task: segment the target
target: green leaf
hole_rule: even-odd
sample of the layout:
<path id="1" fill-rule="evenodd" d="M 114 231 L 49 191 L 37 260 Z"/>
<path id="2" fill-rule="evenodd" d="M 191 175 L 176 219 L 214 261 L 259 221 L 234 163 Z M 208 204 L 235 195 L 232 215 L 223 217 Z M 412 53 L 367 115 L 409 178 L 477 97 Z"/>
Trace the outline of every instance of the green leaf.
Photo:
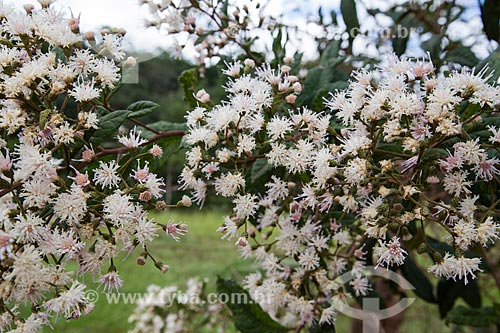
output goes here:
<path id="1" fill-rule="evenodd" d="M 461 45 L 454 48 L 446 54 L 446 59 L 447 61 L 470 67 L 474 67 L 478 64 L 479 60 L 469 47 Z"/>
<path id="2" fill-rule="evenodd" d="M 323 51 L 321 55 L 320 63 L 323 65 L 329 65 L 329 64 L 332 59 L 334 60 L 339 56 L 340 46 L 340 40 L 332 40 Z"/>
<path id="3" fill-rule="evenodd" d="M 442 36 L 438 35 L 433 35 L 431 38 L 421 43 L 422 48 L 430 53 L 432 59 L 439 59 L 440 57 Z"/>
<path id="4" fill-rule="evenodd" d="M 334 333 L 336 332 L 335 327 L 333 324 L 323 323 L 324 324 L 313 323 L 309 330 L 309 333 Z"/>
<path id="5" fill-rule="evenodd" d="M 275 58 L 275 62 L 276 60 L 279 64 L 281 62 L 284 57 L 285 53 L 284 46 L 283 48 L 282 42 L 283 34 L 282 29 L 279 29 L 278 32 L 277 36 L 276 36 L 273 41 L 272 48 Z"/>
<path id="6" fill-rule="evenodd" d="M 451 323 L 459 325 L 463 325 L 477 327 L 488 327 L 494 325 L 500 325 L 500 310 L 497 303 L 497 306 L 481 308 L 478 309 L 474 308 L 469 308 L 462 305 L 455 308 L 449 312 L 446 318 L 446 324 Z"/>
<path id="7" fill-rule="evenodd" d="M 420 270 L 412 258 L 408 256 L 405 261 L 402 267 L 401 266 L 403 275 L 415 288 L 414 290 L 415 294 L 424 300 L 430 303 L 438 303 L 433 293 L 433 287 L 431 283 L 424 273 Z"/>
<path id="8" fill-rule="evenodd" d="M 191 69 L 185 70 L 181 73 L 178 79 L 184 93 L 184 99 L 187 104 L 192 108 L 196 107 L 198 104 L 198 102 L 194 96 L 196 92 L 195 91 L 195 87 L 198 81 L 198 76 L 196 67 Z"/>
<path id="9" fill-rule="evenodd" d="M 219 277 L 217 280 L 217 292 L 222 295 L 228 298 L 229 302 L 226 304 L 232 312 L 235 325 L 238 330 L 243 333 L 284 333 L 289 331 L 289 330 L 273 320 L 271 318 L 267 313 L 265 313 L 259 305 L 252 302 L 248 292 L 238 285 L 235 281 Z M 248 302 L 241 302 L 242 298 L 248 300 Z M 240 302 L 236 302 L 239 298 Z"/>
<path id="10" fill-rule="evenodd" d="M 500 16 L 500 2 L 497 0 L 485 0 L 483 6 L 479 1 L 481 13 L 481 17 L 483 24 L 483 29 L 489 40 L 493 40 L 498 42 L 500 37 L 500 22 L 499 24 Z"/>
<path id="11" fill-rule="evenodd" d="M 127 110 L 117 110 L 107 114 L 100 118 L 99 123 L 99 128 L 94 132 L 90 141 L 92 144 L 97 145 L 104 141 L 109 139 L 113 136 L 124 121 L 129 115 L 131 111 Z"/>
<path id="12" fill-rule="evenodd" d="M 271 165 L 267 162 L 267 159 L 263 158 L 262 158 L 255 161 L 252 166 L 250 179 L 252 184 L 255 183 L 260 180 L 269 172 L 273 169 Z"/>
<path id="13" fill-rule="evenodd" d="M 392 39 L 392 45 L 393 49 L 397 56 L 401 56 L 406 50 L 409 37 L 403 37 L 405 38 L 400 37 L 396 37 Z"/>
<path id="14" fill-rule="evenodd" d="M 161 121 L 156 122 L 148 125 L 148 127 L 149 127 L 160 132 L 180 131 L 184 131 L 187 130 L 187 125 L 184 123 L 175 123 L 161 120 Z M 145 133 L 145 137 L 149 138 L 149 137 L 155 135 L 152 133 Z"/>
<path id="15" fill-rule="evenodd" d="M 451 280 L 440 280 L 438 284 L 437 291 L 438 306 L 441 318 L 445 318 L 454 305 L 456 300 L 460 297 L 467 301 L 468 299 L 471 303 L 476 305 L 481 303 L 478 284 L 476 280 L 469 281 L 469 282 L 466 286 L 462 280 L 457 281 Z M 475 300 L 472 301 L 473 297 Z"/>
<path id="16" fill-rule="evenodd" d="M 144 151 L 149 150 L 155 143 L 162 148 L 163 152 L 162 156 L 159 158 L 155 158 L 148 154 L 146 158 L 150 164 L 150 168 L 152 172 L 156 172 L 162 168 L 172 156 L 174 154 L 180 151 L 181 149 L 182 136 L 174 136 L 170 137 L 166 137 L 159 140 L 144 147 Z"/>
<path id="17" fill-rule="evenodd" d="M 359 31 L 360 25 L 357 17 L 357 13 L 355 0 L 341 0 L 340 7 L 344 22 L 346 25 L 349 36 L 349 47 L 352 48 L 352 42 L 354 38 L 355 38 Z"/>
<path id="18" fill-rule="evenodd" d="M 500 76 L 500 46 L 486 58 L 481 61 L 476 67 L 479 70 L 487 69 L 484 74 L 484 77 L 491 75 L 487 82 L 487 83 L 491 84 L 495 84 Z"/>
<path id="19" fill-rule="evenodd" d="M 51 52 L 55 53 L 56 56 L 56 60 L 60 62 L 65 63 L 67 62 L 67 58 L 65 53 L 63 49 L 60 47 L 57 46 L 52 48 Z"/>
<path id="20" fill-rule="evenodd" d="M 131 118 L 138 118 L 147 115 L 151 113 L 158 108 L 159 108 L 159 104 L 156 103 L 151 101 L 147 101 L 143 100 L 145 101 L 138 101 L 131 104 L 127 107 L 127 110 L 131 111 L 131 112 L 128 117 Z"/>

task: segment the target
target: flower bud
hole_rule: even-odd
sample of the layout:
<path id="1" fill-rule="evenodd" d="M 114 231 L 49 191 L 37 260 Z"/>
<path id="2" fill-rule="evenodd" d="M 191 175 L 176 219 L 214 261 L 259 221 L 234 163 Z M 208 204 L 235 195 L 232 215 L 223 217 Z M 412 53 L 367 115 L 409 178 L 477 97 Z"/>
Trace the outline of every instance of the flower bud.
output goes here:
<path id="1" fill-rule="evenodd" d="M 251 68 L 255 67 L 255 61 L 252 59 L 248 59 L 248 58 L 244 60 L 244 65 L 247 67 Z"/>
<path id="2" fill-rule="evenodd" d="M 156 209 L 161 211 L 167 208 L 167 204 L 163 201 L 157 201 L 156 204 Z"/>
<path id="3" fill-rule="evenodd" d="M 79 18 L 70 18 L 68 21 L 68 25 L 71 31 L 74 33 L 78 34 L 80 30 L 79 29 Z"/>
<path id="4" fill-rule="evenodd" d="M 289 94 L 291 95 L 286 96 L 285 100 L 290 104 L 294 104 L 297 98 L 297 96 L 293 94 Z"/>
<path id="5" fill-rule="evenodd" d="M 94 45 L 96 41 L 95 38 L 95 33 L 93 31 L 89 31 L 84 33 L 84 37 L 89 43 L 93 45 L 93 43 Z"/>
<path id="6" fill-rule="evenodd" d="M 209 94 L 203 89 L 201 89 L 195 94 L 195 98 L 201 102 L 204 103 L 209 103 L 211 98 Z"/>
<path id="7" fill-rule="evenodd" d="M 123 63 L 124 66 L 127 67 L 134 67 L 137 65 L 137 61 L 136 58 L 129 56 Z"/>
<path id="8" fill-rule="evenodd" d="M 141 255 L 136 259 L 136 263 L 141 266 L 144 266 L 146 263 L 146 257 L 142 255 Z"/>
<path id="9" fill-rule="evenodd" d="M 161 157 L 163 153 L 163 151 L 161 147 L 155 144 L 154 144 L 152 148 L 148 151 L 153 157 Z"/>
<path id="10" fill-rule="evenodd" d="M 50 6 L 55 0 L 38 0 L 39 4 L 44 8 L 46 8 Z"/>
<path id="11" fill-rule="evenodd" d="M 34 9 L 35 8 L 33 4 L 24 4 L 24 9 L 28 15 L 32 13 Z"/>
<path id="12" fill-rule="evenodd" d="M 147 202 L 151 200 L 152 199 L 152 195 L 150 191 L 147 190 L 139 194 L 139 200 L 143 202 Z"/>
<path id="13" fill-rule="evenodd" d="M 292 87 L 295 93 L 300 93 L 302 90 L 302 86 L 299 82 L 295 82 Z"/>
<path id="14" fill-rule="evenodd" d="M 158 261 L 158 262 L 155 263 L 155 265 L 161 272 L 161 273 L 165 274 L 164 273 L 168 272 L 168 271 L 170 267 L 168 265 L 164 264 L 163 263 Z"/>
<path id="15" fill-rule="evenodd" d="M 180 207 L 190 207 L 192 204 L 191 198 L 189 196 L 185 195 L 184 194 L 180 201 L 178 201 L 177 206 Z"/>
<path id="16" fill-rule="evenodd" d="M 283 65 L 282 67 L 281 65 L 281 69 L 282 73 L 287 74 L 291 71 L 291 67 L 287 65 Z"/>
<path id="17" fill-rule="evenodd" d="M 235 245 L 240 247 L 244 247 L 248 245 L 248 242 L 246 238 L 244 237 L 240 237 L 235 244 Z"/>

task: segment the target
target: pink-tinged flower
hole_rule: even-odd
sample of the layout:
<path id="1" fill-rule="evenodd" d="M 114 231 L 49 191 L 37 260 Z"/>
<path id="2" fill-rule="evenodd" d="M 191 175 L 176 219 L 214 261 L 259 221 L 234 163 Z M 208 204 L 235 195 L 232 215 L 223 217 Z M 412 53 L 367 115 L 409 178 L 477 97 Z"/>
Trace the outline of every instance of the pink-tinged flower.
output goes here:
<path id="1" fill-rule="evenodd" d="M 101 276 L 99 280 L 100 280 L 100 285 L 104 285 L 104 289 L 103 287 L 104 292 L 108 291 L 109 292 L 113 290 L 113 289 L 117 291 L 120 289 L 123 283 L 123 280 L 121 279 L 116 271 L 111 270 L 106 274 Z"/>
<path id="2" fill-rule="evenodd" d="M 9 179 L 3 174 L 6 172 L 10 171 L 12 166 L 12 163 L 10 159 L 9 151 L 10 150 L 6 149 L 5 156 L 1 151 L 0 154 L 0 178 L 5 179 L 3 180 L 9 181 Z"/>
<path id="3" fill-rule="evenodd" d="M 155 144 L 152 147 L 148 152 L 154 157 L 161 157 L 163 154 L 163 149 L 159 146 Z"/>
<path id="4" fill-rule="evenodd" d="M 377 266 L 389 266 L 393 264 L 399 265 L 403 264 L 405 259 L 405 255 L 408 253 L 402 248 L 398 237 L 393 237 L 388 243 L 384 242 L 380 239 L 378 245 L 374 247 L 374 255 L 378 258 L 377 262 Z"/>
<path id="5" fill-rule="evenodd" d="M 68 177 L 73 180 L 77 186 L 82 187 L 84 187 L 91 183 L 90 182 L 89 177 L 87 172 L 84 174 L 78 171 L 78 170 L 71 166 L 71 167 L 75 172 L 75 177 Z"/>
<path id="6" fill-rule="evenodd" d="M 10 234 L 7 233 L 3 231 L 0 231 L 0 258 L 4 258 L 9 256 L 11 252 L 12 248 L 13 239 Z"/>
<path id="7" fill-rule="evenodd" d="M 166 234 L 171 237 L 176 241 L 179 242 L 180 240 L 179 236 L 184 236 L 187 232 L 187 225 L 183 223 L 175 223 L 169 222 L 165 227 Z"/>
<path id="8" fill-rule="evenodd" d="M 140 168 L 140 162 L 138 162 L 138 167 L 133 172 L 132 178 L 133 178 L 140 183 L 143 184 L 146 182 L 150 175 L 149 170 L 148 163 L 146 160 L 144 167 L 142 168 Z"/>

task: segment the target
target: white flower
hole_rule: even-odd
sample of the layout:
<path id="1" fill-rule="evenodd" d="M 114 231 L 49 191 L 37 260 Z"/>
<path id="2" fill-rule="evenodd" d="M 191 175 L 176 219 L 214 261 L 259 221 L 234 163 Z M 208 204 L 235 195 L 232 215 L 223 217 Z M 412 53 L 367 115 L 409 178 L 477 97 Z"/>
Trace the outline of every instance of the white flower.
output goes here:
<path id="1" fill-rule="evenodd" d="M 463 192 L 469 195 L 471 192 L 469 188 L 472 184 L 472 182 L 467 180 L 468 172 L 464 170 L 456 171 L 457 172 L 449 173 L 445 174 L 443 181 L 444 188 L 448 193 L 453 194 L 456 198 Z"/>
<path id="2" fill-rule="evenodd" d="M 216 193 L 226 197 L 230 197 L 235 195 L 239 190 L 245 188 L 245 180 L 240 173 L 224 173 L 219 178 L 215 179 L 214 184 L 215 189 Z"/>
<path id="3" fill-rule="evenodd" d="M 104 35 L 101 47 L 100 53 L 108 53 L 112 56 L 118 60 L 122 60 L 125 56 L 125 54 L 122 50 L 122 48 L 121 44 L 123 39 L 122 37 L 117 35 L 118 34 L 107 34 L 105 35 Z"/>
<path id="4" fill-rule="evenodd" d="M 434 274 L 439 277 L 443 277 L 447 279 L 452 278 L 456 281 L 458 279 L 459 280 L 464 279 L 464 284 L 468 284 L 468 280 L 467 276 L 471 275 L 474 280 L 476 278 L 475 271 L 483 271 L 478 267 L 482 260 L 479 258 L 467 258 L 463 257 L 457 258 L 448 253 L 446 253 L 442 261 L 436 264 L 429 267 L 428 270 L 429 272 Z"/>
<path id="5" fill-rule="evenodd" d="M 488 218 L 476 228 L 475 232 L 476 238 L 475 240 L 480 243 L 484 246 L 487 246 L 489 242 L 493 242 L 494 240 L 499 239 L 500 225 L 494 221 L 492 217 L 488 215 Z"/>
<path id="6" fill-rule="evenodd" d="M 180 240 L 179 236 L 184 236 L 187 232 L 187 225 L 183 223 L 177 223 L 169 222 L 165 227 L 166 234 L 171 237 L 178 242 Z"/>
<path id="7" fill-rule="evenodd" d="M 367 175 L 367 161 L 358 157 L 349 161 L 344 171 L 344 175 L 347 182 L 353 184 L 357 184 L 364 180 Z"/>
<path id="8" fill-rule="evenodd" d="M 232 219 L 228 216 L 227 215 L 224 219 L 224 223 L 222 227 L 221 227 L 216 231 L 223 233 L 222 239 L 226 238 L 226 236 L 229 240 L 233 238 L 238 236 L 238 227 L 233 219 Z"/>
<path id="9" fill-rule="evenodd" d="M 161 197 L 165 191 L 162 187 L 166 185 L 163 181 L 163 178 L 159 178 L 154 174 L 150 174 L 144 184 L 148 189 L 152 196 L 157 199 L 161 198 Z"/>
<path id="10" fill-rule="evenodd" d="M 100 184 L 103 188 L 107 187 L 110 188 L 117 187 L 120 182 L 120 178 L 116 172 L 119 166 L 114 159 L 108 163 L 105 163 L 99 160 L 99 168 L 95 170 L 94 179 L 94 184 Z"/>
<path id="11" fill-rule="evenodd" d="M 379 239 L 378 245 L 374 246 L 374 255 L 378 258 L 377 262 L 377 266 L 389 266 L 393 264 L 402 265 L 405 259 L 405 255 L 407 255 L 407 253 L 401 246 L 398 238 L 394 236 L 390 241 L 386 243 Z"/>
<path id="12" fill-rule="evenodd" d="M 146 140 L 141 138 L 141 133 L 143 133 L 134 126 L 134 128 L 130 131 L 128 137 L 127 135 L 119 136 L 118 139 L 119 142 L 126 147 L 131 148 L 136 148 L 142 145 L 148 141 Z"/>
<path id="13" fill-rule="evenodd" d="M 271 121 L 269 121 L 266 127 L 267 133 L 270 136 L 271 140 L 284 139 L 285 135 L 292 131 L 293 129 L 293 124 L 289 119 L 285 118 L 279 118 L 278 116 L 274 116 Z"/>
<path id="14" fill-rule="evenodd" d="M 112 221 L 118 225 L 126 225 L 130 222 L 133 217 L 134 210 L 134 206 L 130 202 L 131 198 L 130 196 L 121 194 L 119 191 L 115 191 L 112 195 L 107 196 L 103 201 L 104 209 L 103 207 L 104 217 Z"/>
<path id="15" fill-rule="evenodd" d="M 85 290 L 86 286 L 75 280 L 69 290 L 62 292 L 59 296 L 48 301 L 44 303 L 44 307 L 50 312 L 53 312 L 59 315 L 64 314 L 64 316 L 68 318 L 76 316 L 77 318 L 81 313 L 81 308 L 87 305 L 88 301 L 85 296 Z"/>
<path id="16" fill-rule="evenodd" d="M 83 192 L 82 188 L 78 186 L 73 186 L 68 192 L 60 194 L 58 197 L 53 200 L 54 204 L 53 208 L 56 216 L 69 224 L 79 224 L 84 216 L 87 210 L 87 205 L 86 201 L 89 196 L 87 193 Z"/>
<path id="17" fill-rule="evenodd" d="M 77 102 L 85 102 L 90 101 L 99 97 L 100 93 L 99 89 L 94 87 L 94 79 L 91 81 L 85 81 L 82 79 L 80 79 L 79 82 L 73 85 L 73 89 L 69 91 L 69 95 L 73 97 Z"/>
<path id="18" fill-rule="evenodd" d="M 358 275 L 349 283 L 353 288 L 355 292 L 356 297 L 363 296 L 365 296 L 371 289 L 369 280 L 365 277 Z"/>
<path id="19" fill-rule="evenodd" d="M 309 271 L 313 270 L 319 266 L 320 259 L 318 255 L 313 247 L 307 247 L 304 251 L 299 254 L 299 263 L 301 267 L 308 271 Z"/>
<path id="20" fill-rule="evenodd" d="M 235 205 L 234 210 L 236 214 L 236 218 L 241 220 L 246 219 L 254 215 L 258 208 L 257 200 L 257 196 L 250 194 L 243 195 L 239 195 L 232 201 Z"/>

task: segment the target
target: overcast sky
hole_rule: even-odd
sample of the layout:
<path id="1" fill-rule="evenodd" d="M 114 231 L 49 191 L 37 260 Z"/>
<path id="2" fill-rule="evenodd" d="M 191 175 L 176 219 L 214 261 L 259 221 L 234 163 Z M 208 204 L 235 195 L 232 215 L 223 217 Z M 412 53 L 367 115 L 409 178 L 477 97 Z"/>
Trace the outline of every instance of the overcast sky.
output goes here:
<path id="1" fill-rule="evenodd" d="M 99 27 L 106 25 L 127 30 L 126 40 L 130 50 L 147 51 L 152 51 L 168 47 L 169 43 L 166 37 L 153 28 L 148 29 L 144 28 L 144 18 L 147 14 L 147 9 L 139 6 L 138 0 L 57 0 L 55 5 L 69 14 L 70 9 L 76 16 L 80 14 L 80 25 L 82 33 L 89 30 L 97 31 Z M 271 0 L 262 2 L 268 3 L 266 11 L 274 15 L 287 11 L 286 20 L 291 24 L 300 26 L 305 23 L 305 13 L 317 13 L 318 7 L 323 7 L 327 16 L 328 11 L 334 9 L 339 11 L 340 0 Z M 458 36 L 464 31 L 476 30 L 480 31 L 482 25 L 478 14 L 479 10 L 477 0 L 457 0 L 469 9 L 471 20 L 468 27 L 459 26 Z M 386 6 L 392 2 L 383 0 L 365 0 L 363 3 L 382 7 Z M 12 2 L 20 6 L 26 3 L 36 3 L 36 0 L 2 0 L 6 2 Z M 256 0 L 235 0 L 239 2 L 251 4 Z M 307 50 L 309 45 L 300 45 Z"/>

